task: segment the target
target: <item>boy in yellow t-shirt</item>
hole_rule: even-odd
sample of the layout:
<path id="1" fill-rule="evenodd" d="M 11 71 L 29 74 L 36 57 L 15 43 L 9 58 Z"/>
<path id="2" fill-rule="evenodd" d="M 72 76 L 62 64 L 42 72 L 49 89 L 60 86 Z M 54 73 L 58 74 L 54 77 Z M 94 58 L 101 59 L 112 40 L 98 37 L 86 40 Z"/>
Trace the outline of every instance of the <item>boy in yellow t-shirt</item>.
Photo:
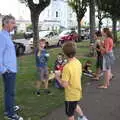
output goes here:
<path id="1" fill-rule="evenodd" d="M 82 70 L 82 66 L 78 59 L 75 57 L 76 51 L 76 47 L 75 43 L 71 42 L 68 42 L 63 45 L 63 51 L 65 55 L 66 55 L 68 59 L 68 63 L 64 66 L 62 74 L 62 78 L 61 79 L 59 74 L 56 74 L 57 81 L 58 79 L 60 83 L 65 89 L 65 103 L 66 115 L 68 116 L 68 120 L 74 120 L 74 112 L 76 111 L 79 115 L 78 120 L 88 120 L 84 115 L 79 105 L 78 106 L 78 101 L 81 99 L 82 95 L 81 80 Z"/>

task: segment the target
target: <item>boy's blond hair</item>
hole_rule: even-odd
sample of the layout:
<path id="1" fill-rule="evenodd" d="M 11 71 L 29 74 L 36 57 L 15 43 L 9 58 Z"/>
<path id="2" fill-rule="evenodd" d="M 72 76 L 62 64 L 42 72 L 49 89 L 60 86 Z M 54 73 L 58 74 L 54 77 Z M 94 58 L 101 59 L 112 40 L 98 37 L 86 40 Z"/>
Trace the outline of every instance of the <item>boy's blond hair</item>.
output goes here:
<path id="1" fill-rule="evenodd" d="M 37 56 L 40 56 L 41 52 L 41 49 L 39 45 L 38 46 L 38 52 Z M 42 42 L 46 43 L 46 40 L 45 39 L 41 39 L 38 41 L 39 43 Z"/>

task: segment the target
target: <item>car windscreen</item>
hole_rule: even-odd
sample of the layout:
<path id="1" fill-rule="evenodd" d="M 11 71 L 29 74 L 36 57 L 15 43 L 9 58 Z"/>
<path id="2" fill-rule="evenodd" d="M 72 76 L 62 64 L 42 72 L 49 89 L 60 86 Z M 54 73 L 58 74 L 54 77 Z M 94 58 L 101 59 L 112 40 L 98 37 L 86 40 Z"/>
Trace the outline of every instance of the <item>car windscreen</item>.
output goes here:
<path id="1" fill-rule="evenodd" d="M 43 37 L 47 36 L 50 32 L 51 31 L 43 31 L 39 32 L 39 37 L 43 38 Z"/>

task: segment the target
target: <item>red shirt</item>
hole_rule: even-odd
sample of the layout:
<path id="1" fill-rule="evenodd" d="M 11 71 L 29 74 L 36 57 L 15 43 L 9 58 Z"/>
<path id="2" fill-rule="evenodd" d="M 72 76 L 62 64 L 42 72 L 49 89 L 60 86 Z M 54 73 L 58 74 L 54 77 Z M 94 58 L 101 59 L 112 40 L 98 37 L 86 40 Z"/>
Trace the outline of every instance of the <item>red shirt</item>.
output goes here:
<path id="1" fill-rule="evenodd" d="M 112 51 L 113 47 L 113 39 L 109 37 L 110 38 L 106 38 L 104 41 L 103 46 L 105 49 L 105 53 Z"/>

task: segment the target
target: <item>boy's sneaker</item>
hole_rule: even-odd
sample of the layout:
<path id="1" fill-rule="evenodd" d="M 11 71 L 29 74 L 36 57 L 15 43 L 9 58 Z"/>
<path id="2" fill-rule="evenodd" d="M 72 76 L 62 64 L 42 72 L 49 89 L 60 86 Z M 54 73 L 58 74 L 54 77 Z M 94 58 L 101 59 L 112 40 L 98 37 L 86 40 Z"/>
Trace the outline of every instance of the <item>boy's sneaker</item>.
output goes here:
<path id="1" fill-rule="evenodd" d="M 83 74 L 89 77 L 93 77 L 93 75 L 92 74 L 83 72 Z"/>
<path id="2" fill-rule="evenodd" d="M 40 96 L 40 91 L 36 91 L 35 94 L 38 96 Z"/>
<path id="3" fill-rule="evenodd" d="M 12 108 L 14 108 L 14 112 L 15 112 L 21 109 L 20 108 L 18 105 L 17 105 Z M 8 114 L 8 112 L 4 112 L 4 116 L 7 116 Z"/>
<path id="4" fill-rule="evenodd" d="M 12 116 L 5 116 L 5 119 L 8 120 L 24 120 L 23 117 L 19 116 L 16 114 Z"/>
<path id="5" fill-rule="evenodd" d="M 52 94 L 50 90 L 46 89 L 44 91 L 45 94 L 50 95 Z"/>
<path id="6" fill-rule="evenodd" d="M 15 112 L 21 109 L 20 108 L 17 104 L 15 107 L 14 105 L 14 110 Z"/>
<path id="7" fill-rule="evenodd" d="M 87 116 L 81 116 L 83 117 L 78 117 L 78 120 L 89 120 L 85 117 Z"/>

